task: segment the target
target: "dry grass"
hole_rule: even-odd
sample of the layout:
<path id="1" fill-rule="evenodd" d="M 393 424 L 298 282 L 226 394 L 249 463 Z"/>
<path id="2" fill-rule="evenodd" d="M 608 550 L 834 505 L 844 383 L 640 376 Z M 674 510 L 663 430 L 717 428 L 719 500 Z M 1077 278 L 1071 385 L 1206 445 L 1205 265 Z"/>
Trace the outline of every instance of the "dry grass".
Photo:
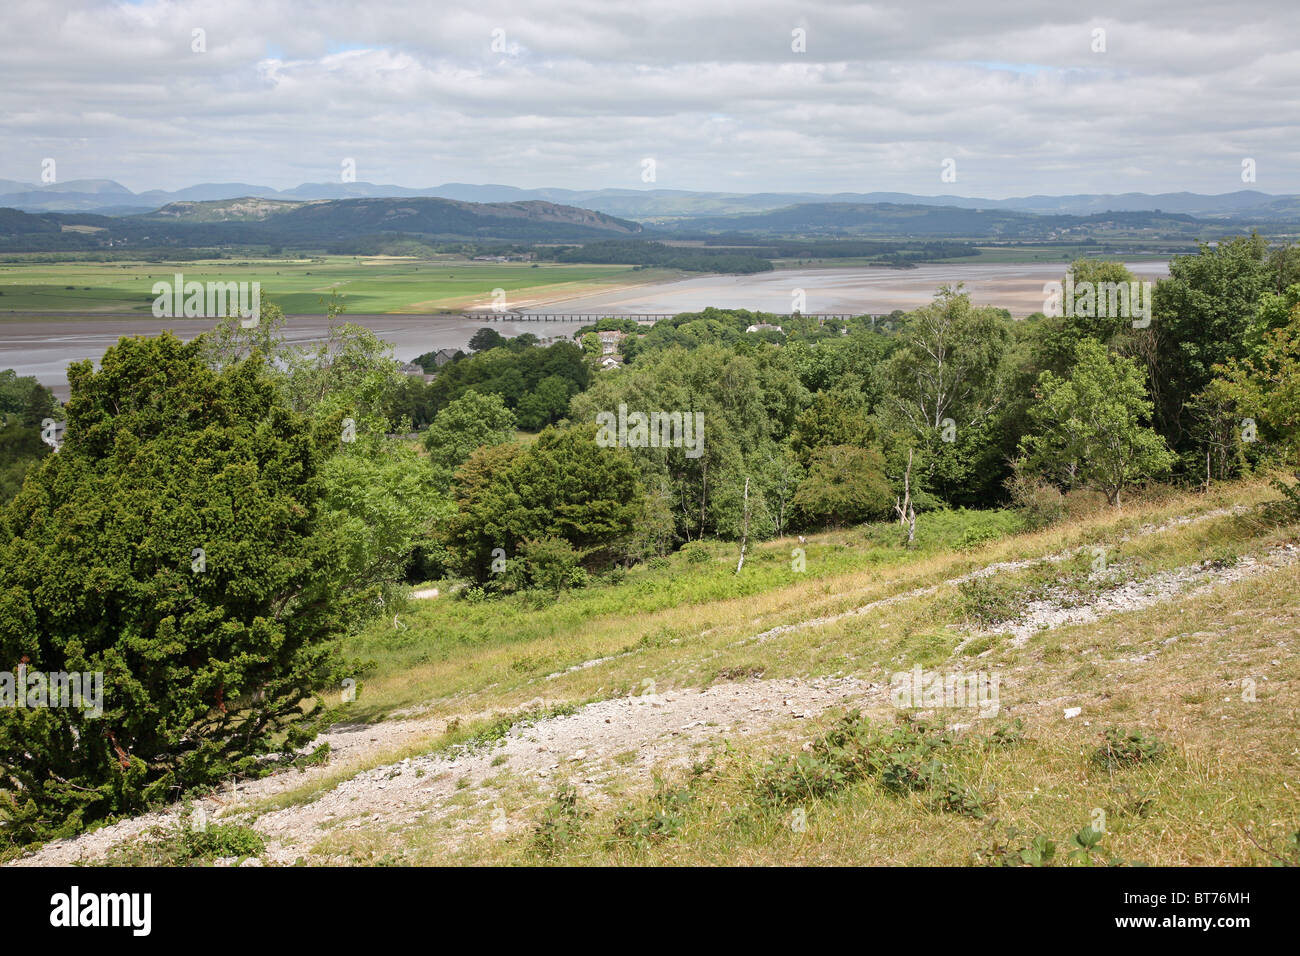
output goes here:
<path id="1" fill-rule="evenodd" d="M 956 577 L 995 562 L 1031 560 L 1073 549 L 1116 544 L 1125 534 L 1137 538 L 1124 549 L 1169 548 L 1166 564 L 1194 553 L 1216 526 L 1175 528 L 1161 535 L 1140 537 L 1141 528 L 1183 516 L 1253 504 L 1271 496 L 1263 484 L 1222 485 L 1213 495 L 1165 496 L 1153 505 L 1131 505 L 1119 514 L 1106 509 L 1033 534 L 1015 535 L 965 552 L 948 549 L 896 557 L 858 529 L 815 536 L 807 543 L 807 572 L 776 575 L 767 589 L 730 598 L 693 597 L 674 575 L 731 577 L 730 551 L 702 569 L 674 566 L 657 580 L 644 582 L 662 594 L 652 612 L 622 607 L 624 596 L 637 593 L 641 579 L 630 578 L 626 584 L 566 595 L 555 606 L 531 609 L 514 600 L 486 608 L 469 640 L 451 645 L 443 639 L 465 607 L 453 601 L 424 602 L 401 619 L 410 632 L 384 635 L 389 623 L 370 633 L 359 652 L 379 660 L 378 669 L 367 675 L 358 714 L 371 718 L 417 706 L 435 714 L 517 706 L 540 695 L 549 702 L 625 694 L 650 673 L 661 687 L 699 685 L 721 669 L 769 662 L 783 674 L 830 673 L 860 657 L 861 644 L 851 640 L 830 648 L 817 633 L 788 670 L 767 649 L 737 648 L 737 643 L 774 627 L 847 611 L 873 601 L 947 583 Z M 794 539 L 782 539 L 755 549 L 746 569 L 785 568 Z M 931 626 L 942 608 L 922 602 L 906 607 L 899 629 L 914 633 Z M 609 662 L 550 679 L 558 671 L 607 656 Z M 835 573 L 844 564 L 857 564 L 852 571 Z"/>

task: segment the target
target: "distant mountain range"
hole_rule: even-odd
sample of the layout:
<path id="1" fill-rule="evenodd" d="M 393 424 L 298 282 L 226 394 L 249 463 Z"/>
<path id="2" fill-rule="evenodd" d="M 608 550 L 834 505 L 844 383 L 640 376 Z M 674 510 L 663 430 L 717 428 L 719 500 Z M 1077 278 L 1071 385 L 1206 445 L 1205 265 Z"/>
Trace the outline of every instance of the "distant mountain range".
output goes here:
<path id="1" fill-rule="evenodd" d="M 763 213 L 788 207 L 826 204 L 936 206 L 1055 215 L 1085 216 L 1103 212 L 1163 212 L 1214 219 L 1268 222 L 1300 221 L 1300 195 L 1272 195 L 1252 189 L 1212 196 L 1186 192 L 1154 194 L 1136 193 L 1033 196 L 999 200 L 953 196 L 925 196 L 892 192 L 818 194 L 803 192 L 728 193 L 657 189 L 605 189 L 584 191 L 554 188 L 524 189 L 510 186 L 450 183 L 424 189 L 366 183 L 307 183 L 285 191 L 246 183 L 204 183 L 174 191 L 152 190 L 138 194 L 111 180 L 78 180 L 46 185 L 0 179 L 0 206 L 31 212 L 91 212 L 103 215 L 126 215 L 159 209 L 171 203 L 224 201 L 243 198 L 294 201 L 376 198 L 435 198 L 474 203 L 513 203 L 534 201 L 587 209 L 625 219 L 650 222 Z"/>

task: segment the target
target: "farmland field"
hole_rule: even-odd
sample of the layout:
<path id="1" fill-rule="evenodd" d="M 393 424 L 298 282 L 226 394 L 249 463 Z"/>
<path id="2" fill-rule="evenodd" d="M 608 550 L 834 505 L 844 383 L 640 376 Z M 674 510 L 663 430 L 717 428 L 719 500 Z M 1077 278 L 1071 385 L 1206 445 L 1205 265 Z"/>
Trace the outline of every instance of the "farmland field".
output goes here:
<path id="1" fill-rule="evenodd" d="M 0 262 L 0 316 L 7 312 L 150 312 L 154 299 L 153 284 L 183 272 L 186 281 L 260 282 L 263 297 L 281 306 L 287 314 L 322 314 L 321 300 L 335 291 L 344 297 L 350 313 L 423 312 L 491 306 L 493 289 L 505 289 L 509 307 L 531 305 L 676 276 L 667 270 L 639 270 L 623 265 L 470 262 L 464 259 L 424 260 L 387 257 L 332 256 L 293 260 L 202 260 L 183 262 Z"/>

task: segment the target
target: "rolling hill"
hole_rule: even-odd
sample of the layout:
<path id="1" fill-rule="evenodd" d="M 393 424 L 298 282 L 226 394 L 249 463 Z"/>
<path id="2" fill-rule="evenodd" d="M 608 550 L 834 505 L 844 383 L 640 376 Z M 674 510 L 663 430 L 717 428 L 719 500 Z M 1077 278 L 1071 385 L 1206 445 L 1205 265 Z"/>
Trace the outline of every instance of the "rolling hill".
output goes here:
<path id="1" fill-rule="evenodd" d="M 1246 223 L 1238 219 L 1200 218 L 1184 213 L 1145 211 L 1102 212 L 1085 215 L 1033 213 L 1002 208 L 973 208 L 912 203 L 804 202 L 762 212 L 686 217 L 644 224 L 587 208 L 536 199 L 488 202 L 426 197 L 287 200 L 282 198 L 247 196 L 234 199 L 172 202 L 154 211 L 125 216 L 67 213 L 30 213 L 8 209 L 0 220 L 0 249 L 15 251 L 86 250 L 102 247 L 200 247 L 246 245 L 291 245 L 304 248 L 322 248 L 396 236 L 439 241 L 484 240 L 528 242 L 581 242 L 629 238 L 709 239 L 722 235 L 760 241 L 777 237 L 808 239 L 870 238 L 927 240 L 936 238 L 1066 242 L 1098 239 L 1207 240 L 1260 228 L 1267 233 L 1278 231 L 1265 221 Z M 1290 200 L 1277 199 L 1279 210 Z"/>
<path id="2" fill-rule="evenodd" d="M 10 209 L 0 210 L 0 249 L 16 251 L 85 250 L 103 247 L 216 246 L 290 243 L 315 247 L 366 236 L 394 235 L 433 239 L 478 239 L 529 241 L 576 241 L 639 235 L 641 225 L 585 209 L 538 201 L 482 204 L 431 198 L 326 200 L 303 202 L 247 197 L 234 200 L 173 203 L 150 214 L 114 217 L 93 214 L 31 213 Z"/>

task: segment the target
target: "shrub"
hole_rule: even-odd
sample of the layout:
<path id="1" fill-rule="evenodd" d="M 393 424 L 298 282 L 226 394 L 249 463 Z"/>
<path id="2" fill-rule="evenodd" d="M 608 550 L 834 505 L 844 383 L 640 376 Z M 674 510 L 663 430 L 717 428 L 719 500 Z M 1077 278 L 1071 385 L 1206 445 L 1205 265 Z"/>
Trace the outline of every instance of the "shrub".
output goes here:
<path id="1" fill-rule="evenodd" d="M 1095 752 L 1093 756 L 1094 762 L 1109 769 L 1131 766 L 1160 759 L 1167 753 L 1167 746 L 1156 738 L 1148 735 L 1139 729 L 1127 731 L 1112 727 L 1103 731 L 1104 743 Z"/>
<path id="2" fill-rule="evenodd" d="M 122 845 L 109 854 L 105 863 L 114 866 L 183 866 L 210 863 L 219 858 L 242 859 L 259 856 L 265 849 L 265 841 L 259 833 L 247 826 L 233 823 L 211 823 L 204 826 L 195 826 L 192 814 L 182 815 L 177 826 L 152 828 L 135 840 Z"/>
<path id="3" fill-rule="evenodd" d="M 1271 480 L 1271 486 L 1282 495 L 1281 499 L 1268 503 L 1266 510 L 1272 514 L 1280 523 L 1287 524 L 1300 523 L 1300 472 L 1295 472 L 1294 477 L 1294 482 L 1289 482 L 1278 479 Z"/>
<path id="4" fill-rule="evenodd" d="M 758 802 L 770 807 L 794 806 L 833 794 L 848 785 L 854 778 L 847 768 L 826 755 L 802 753 L 796 756 L 782 755 L 761 768 L 755 787 Z"/>
<path id="5" fill-rule="evenodd" d="M 1100 852 L 1099 845 L 1105 833 L 1089 826 L 1079 830 L 1071 839 L 1070 860 L 1088 866 L 1092 865 L 1094 852 Z"/>
<path id="6" fill-rule="evenodd" d="M 1060 490 L 1043 478 L 1024 469 L 1019 461 L 1013 464 L 1013 471 L 1005 483 L 1013 506 L 1023 518 L 1027 530 L 1038 530 L 1060 521 L 1066 514 L 1065 500 Z"/>
<path id="7" fill-rule="evenodd" d="M 532 849 L 544 857 L 552 857 L 574 844 L 581 835 L 583 823 L 590 814 L 580 803 L 578 792 L 572 785 L 565 784 L 557 789 L 551 803 L 547 806 L 533 832 Z"/>
<path id="8" fill-rule="evenodd" d="M 792 806 L 831 795 L 864 778 L 875 777 L 885 789 L 898 793 L 931 789 L 946 790 L 951 782 L 940 756 L 952 746 L 952 738 L 938 726 L 918 720 L 886 730 L 877 730 L 858 711 L 852 711 L 806 751 L 792 757 L 783 754 L 760 769 L 755 784 L 758 802 L 770 807 Z M 968 805 L 974 799 L 954 792 L 952 800 L 940 798 L 944 809 Z"/>
<path id="9" fill-rule="evenodd" d="M 1006 620 L 1009 612 L 1007 596 L 1003 589 L 986 577 L 979 577 L 961 582 L 958 586 L 959 599 L 962 612 L 969 622 L 982 629 L 987 629 Z"/>
<path id="10" fill-rule="evenodd" d="M 1074 520 L 1084 518 L 1104 512 L 1108 507 L 1106 496 L 1101 492 L 1095 490 L 1080 488 L 1070 490 L 1064 496 L 1065 516 L 1067 520 Z"/>
<path id="11" fill-rule="evenodd" d="M 1002 534 L 999 530 L 989 527 L 972 527 L 964 530 L 958 544 L 960 550 L 972 550 L 986 543 L 1000 538 Z"/>
<path id="12" fill-rule="evenodd" d="M 991 838 L 989 844 L 972 852 L 972 861 L 979 865 L 1007 867 L 1029 866 L 1034 867 L 1050 866 L 1056 859 L 1057 843 L 1042 833 L 1033 835 L 1010 826 L 1005 828 L 1005 835 L 998 835 L 996 827 L 997 821 L 989 821 Z M 1081 829 L 1070 837 L 1068 859 L 1070 863 L 1085 866 L 1096 865 L 1102 851 L 1100 845 L 1105 833 L 1089 826 Z M 1103 862 L 1111 866 L 1125 865 L 1129 862 L 1113 856 Z"/>
<path id="13" fill-rule="evenodd" d="M 706 563 L 712 560 L 712 556 L 708 548 L 702 542 L 696 541 L 684 545 L 681 549 L 681 553 L 685 559 L 690 564 L 701 564 Z"/>
<path id="14" fill-rule="evenodd" d="M 996 727 L 991 734 L 989 740 L 992 745 L 999 748 L 1012 748 L 1025 743 L 1024 725 L 1022 719 L 1017 717 L 1008 723 L 1004 723 Z"/>
<path id="15" fill-rule="evenodd" d="M 934 794 L 930 803 L 935 809 L 978 818 L 985 818 L 989 805 L 995 801 L 994 793 L 983 794 L 973 788 L 951 779 L 944 779 L 940 785 L 933 785 Z"/>
<path id="16" fill-rule="evenodd" d="M 586 572 L 578 566 L 579 554 L 567 540 L 552 535 L 540 538 L 524 540 L 519 547 L 519 556 L 510 572 L 511 580 L 517 586 L 528 586 L 556 593 L 574 586 L 583 587 L 587 584 Z"/>
<path id="17" fill-rule="evenodd" d="M 533 726 L 539 721 L 575 714 L 578 708 L 569 704 L 559 704 L 548 707 L 534 707 L 496 717 L 484 727 L 456 745 L 454 749 L 464 753 L 476 752 L 498 744 L 512 731 Z M 532 658 L 522 658 L 517 669 L 526 669 L 540 663 Z M 450 723 L 446 730 L 451 731 L 460 729 L 457 721 L 454 726 Z"/>
<path id="18" fill-rule="evenodd" d="M 1001 836 L 996 829 L 997 821 L 989 821 L 990 843 L 972 852 L 973 862 L 979 865 L 1002 867 L 1041 867 L 1050 865 L 1055 857 L 1056 843 L 1045 835 L 1040 833 L 1033 836 L 1009 825 Z"/>
<path id="19" fill-rule="evenodd" d="M 653 844 L 662 842 L 680 835 L 686 821 L 686 814 L 695 800 L 695 794 L 690 787 L 668 789 L 660 785 L 645 807 L 629 807 L 615 816 L 614 831 L 616 839 L 626 841 L 641 849 Z"/>

